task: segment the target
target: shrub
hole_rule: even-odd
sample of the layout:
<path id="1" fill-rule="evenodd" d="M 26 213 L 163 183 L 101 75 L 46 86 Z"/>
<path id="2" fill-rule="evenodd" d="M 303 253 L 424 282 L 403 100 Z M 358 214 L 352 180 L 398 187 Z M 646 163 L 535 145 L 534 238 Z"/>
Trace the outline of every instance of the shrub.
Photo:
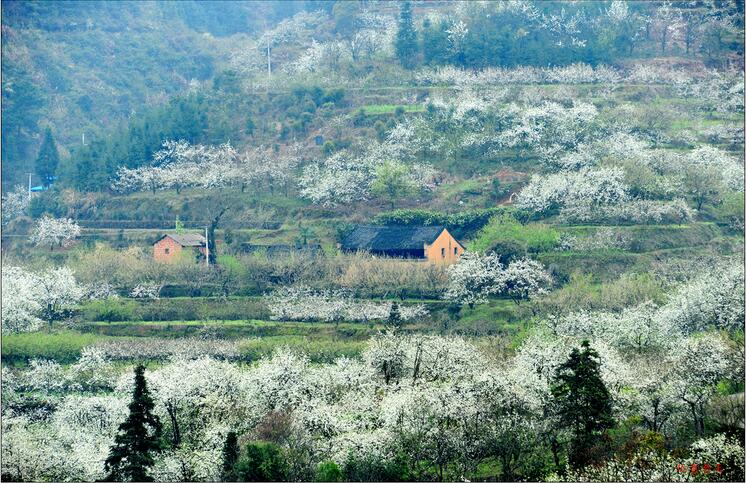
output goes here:
<path id="1" fill-rule="evenodd" d="M 373 223 L 381 225 L 445 225 L 456 237 L 465 237 L 485 226 L 494 215 L 512 212 L 509 208 L 495 207 L 493 208 L 471 210 L 452 214 L 436 211 L 417 209 L 399 209 L 379 214 L 374 218 Z"/>
<path id="2" fill-rule="evenodd" d="M 338 466 L 334 461 L 326 461 L 319 464 L 316 469 L 314 480 L 318 482 L 337 482 L 343 480 L 342 472 Z"/>
<path id="3" fill-rule="evenodd" d="M 410 481 L 411 479 L 404 461 L 404 457 L 400 455 L 393 460 L 388 461 L 374 456 L 368 455 L 360 456 L 351 454 L 346 460 L 343 466 L 344 479 L 347 481 Z"/>
<path id="4" fill-rule="evenodd" d="M 721 205 L 712 210 L 718 222 L 727 224 L 729 228 L 735 231 L 742 231 L 744 228 L 744 198 L 743 193 L 730 193 L 725 196 Z"/>
<path id="5" fill-rule="evenodd" d="M 236 466 L 236 473 L 238 474 L 240 481 L 284 481 L 288 472 L 288 467 L 282 449 L 277 444 L 266 442 L 251 442 L 246 445 Z"/>
<path id="6" fill-rule="evenodd" d="M 532 253 L 543 252 L 554 249 L 559 243 L 559 233 L 554 229 L 544 224 L 531 224 L 523 225 L 510 215 L 503 214 L 493 217 L 490 221 L 478 234 L 475 240 L 470 244 L 469 248 L 478 251 L 496 251 L 501 246 L 507 243 L 515 244 Z M 515 253 L 517 247 L 513 246 L 511 250 Z"/>

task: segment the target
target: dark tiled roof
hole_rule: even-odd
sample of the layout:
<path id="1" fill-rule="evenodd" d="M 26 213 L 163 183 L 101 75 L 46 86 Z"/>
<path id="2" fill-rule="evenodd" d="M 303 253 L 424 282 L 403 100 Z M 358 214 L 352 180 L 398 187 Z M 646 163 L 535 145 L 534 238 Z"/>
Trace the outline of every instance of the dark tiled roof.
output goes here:
<path id="1" fill-rule="evenodd" d="M 205 237 L 199 234 L 169 234 L 163 236 L 165 237 L 167 236 L 171 238 L 177 243 L 182 246 L 206 246 L 206 241 Z"/>
<path id="2" fill-rule="evenodd" d="M 341 241 L 341 247 L 347 250 L 369 250 L 378 251 L 423 249 L 425 244 L 432 244 L 446 227 L 440 226 L 369 226 L 359 225 Z"/>

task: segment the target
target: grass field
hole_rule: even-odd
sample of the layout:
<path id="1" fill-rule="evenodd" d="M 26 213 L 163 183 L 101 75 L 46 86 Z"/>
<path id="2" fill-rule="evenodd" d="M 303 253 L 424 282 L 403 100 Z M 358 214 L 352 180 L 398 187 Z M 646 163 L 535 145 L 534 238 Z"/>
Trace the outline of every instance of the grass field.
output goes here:
<path id="1" fill-rule="evenodd" d="M 353 324 L 340 324 L 336 327 L 332 324 L 277 322 L 249 320 L 216 322 L 192 321 L 166 322 L 135 322 L 89 323 L 81 325 L 76 331 L 68 329 L 45 332 L 5 335 L 3 339 L 2 362 L 13 366 L 24 365 L 33 359 L 52 360 L 64 365 L 75 362 L 85 347 L 107 343 L 144 341 L 150 339 L 161 341 L 165 339 L 200 338 L 208 337 L 233 341 L 237 344 L 241 360 L 252 361 L 269 354 L 277 348 L 288 347 L 296 349 L 306 354 L 312 362 L 329 362 L 341 356 L 353 357 L 359 355 L 365 345 L 365 341 L 381 327 Z"/>
<path id="2" fill-rule="evenodd" d="M 425 112 L 425 107 L 421 105 L 405 105 L 383 104 L 375 104 L 363 106 L 361 108 L 365 115 L 383 115 L 394 114 L 398 108 L 402 108 L 404 112 L 409 113 Z"/>

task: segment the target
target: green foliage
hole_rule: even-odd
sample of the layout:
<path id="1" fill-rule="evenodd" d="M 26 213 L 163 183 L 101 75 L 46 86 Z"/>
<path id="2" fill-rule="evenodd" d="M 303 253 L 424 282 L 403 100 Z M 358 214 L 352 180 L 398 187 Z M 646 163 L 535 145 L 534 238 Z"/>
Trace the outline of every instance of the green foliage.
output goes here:
<path id="1" fill-rule="evenodd" d="M 549 251 L 556 247 L 559 242 L 559 233 L 555 229 L 543 224 L 521 224 L 513 217 L 508 214 L 503 214 L 493 217 L 490 221 L 477 235 L 469 247 L 472 250 L 485 252 L 492 251 L 502 254 L 501 249 L 505 250 L 512 257 L 527 252 L 533 253 Z"/>
<path id="2" fill-rule="evenodd" d="M 417 64 L 418 49 L 417 36 L 413 22 L 411 5 L 409 1 L 405 1 L 401 7 L 397 35 L 395 41 L 395 49 L 396 55 L 402 66 L 408 69 L 412 68 Z"/>
<path id="3" fill-rule="evenodd" d="M 85 320 L 110 322 L 136 320 L 135 315 L 138 308 L 138 304 L 132 300 L 107 298 L 105 299 L 94 300 L 82 306 L 81 311 Z"/>
<path id="4" fill-rule="evenodd" d="M 483 227 L 493 216 L 506 212 L 506 208 L 495 208 L 471 210 L 451 214 L 442 212 L 420 209 L 400 209 L 378 214 L 374 217 L 373 222 L 380 225 L 442 225 L 447 227 L 455 237 L 464 237 Z"/>
<path id="5" fill-rule="evenodd" d="M 428 65 L 456 65 L 466 68 L 483 68 L 491 66 L 536 65 L 565 65 L 581 60 L 592 64 L 608 61 L 612 52 L 608 44 L 603 44 L 593 31 L 585 30 L 578 33 L 583 37 L 585 44 L 572 49 L 564 48 L 552 40 L 551 33 L 547 30 L 535 29 L 527 24 L 525 15 L 519 12 L 506 9 L 499 9 L 489 3 L 472 7 L 467 18 L 466 32 L 456 45 L 453 41 L 454 21 L 447 17 L 434 23 L 428 22 L 423 25 L 422 39 L 424 60 Z M 554 2 L 544 2 L 538 5 L 543 14 L 556 16 L 561 8 L 566 16 L 590 14 L 589 10 L 598 6 L 592 2 L 576 5 Z"/>
<path id="6" fill-rule="evenodd" d="M 391 460 L 382 460 L 379 458 L 365 454 L 361 455 L 350 454 L 343 464 L 343 470 L 344 480 L 349 481 L 373 482 L 392 481 L 412 481 L 412 477 L 409 472 L 406 462 L 406 457 L 400 454 Z"/>
<path id="7" fill-rule="evenodd" d="M 44 138 L 35 165 L 36 173 L 41 178 L 43 186 L 49 186 L 54 180 L 60 158 L 55 141 L 53 137 L 51 129 L 47 127 L 44 134 Z"/>
<path id="8" fill-rule="evenodd" d="M 237 435 L 234 431 L 230 431 L 226 437 L 222 452 L 222 463 L 221 480 L 230 482 L 233 481 L 238 481 L 238 475 L 236 469 L 236 465 L 238 461 L 240 452 Z"/>
<path id="9" fill-rule="evenodd" d="M 67 215 L 66 208 L 60 198 L 60 193 L 56 186 L 33 197 L 32 198 L 29 205 L 29 213 L 32 218 L 38 218 L 45 214 L 49 214 L 51 216 L 57 218 Z"/>
<path id="10" fill-rule="evenodd" d="M 743 193 L 728 193 L 723 198 L 722 204 L 714 209 L 714 214 L 718 222 L 727 224 L 729 228 L 735 231 L 742 231 L 744 227 L 744 197 Z"/>
<path id="11" fill-rule="evenodd" d="M 424 112 L 425 108 L 421 105 L 410 105 L 382 104 L 372 104 L 370 105 L 366 105 L 361 108 L 366 115 L 388 115 L 393 114 L 396 116 L 400 116 L 406 113 L 415 113 Z"/>
<path id="12" fill-rule="evenodd" d="M 361 6 L 356 2 L 346 2 L 334 2 L 334 6 L 332 8 L 332 13 L 335 24 L 335 30 L 344 37 L 350 36 L 354 32 L 355 22 L 355 18 Z"/>
<path id="13" fill-rule="evenodd" d="M 537 302 L 539 313 L 556 315 L 570 312 L 599 310 L 616 312 L 650 301 L 657 303 L 664 302 L 665 294 L 659 280 L 648 273 L 637 273 L 629 271 L 614 280 L 600 284 L 594 281 L 594 274 L 575 272 L 570 275 L 569 280 L 565 285 L 542 298 Z"/>
<path id="14" fill-rule="evenodd" d="M 108 471 L 107 481 L 153 481 L 147 471 L 154 463 L 153 454 L 161 449 L 161 440 L 162 426 L 158 417 L 153 412 L 155 404 L 149 392 L 144 375 L 145 367 L 139 364 L 135 369 L 135 378 L 132 399 L 129 405 L 129 414 L 125 421 L 120 424 L 114 443 L 105 462 L 105 470 Z"/>
<path id="15" fill-rule="evenodd" d="M 18 365 L 27 363 L 33 359 L 51 359 L 63 364 L 72 363 L 80 357 L 82 349 L 104 338 L 99 335 L 66 330 L 52 333 L 37 332 L 33 333 L 24 333 L 3 335 L 2 358 L 3 363 Z"/>
<path id="16" fill-rule="evenodd" d="M 308 337 L 285 336 L 265 338 L 244 341 L 240 345 L 241 354 L 248 360 L 257 360 L 271 355 L 274 350 L 283 347 L 295 348 L 308 355 L 310 361 L 319 363 L 323 362 L 330 363 L 341 357 L 358 357 L 366 347 L 366 340 L 347 340 L 343 337 L 328 338 L 327 336 L 312 335 Z M 345 329 L 339 331 L 344 333 Z"/>
<path id="17" fill-rule="evenodd" d="M 393 209 L 397 200 L 413 193 L 415 189 L 407 177 L 409 173 L 409 168 L 402 164 L 394 162 L 385 162 L 376 169 L 375 180 L 372 184 L 371 189 L 374 194 L 389 201 Z"/>
<path id="18" fill-rule="evenodd" d="M 386 323 L 387 327 L 395 330 L 400 328 L 402 324 L 402 321 L 398 303 L 394 301 L 391 305 L 390 312 Z"/>
<path id="19" fill-rule="evenodd" d="M 282 448 L 276 444 L 268 442 L 251 442 L 245 446 L 235 468 L 240 481 L 284 481 L 287 475 L 288 467 Z"/>
<path id="20" fill-rule="evenodd" d="M 601 377 L 598 353 L 590 347 L 589 341 L 585 340 L 581 343 L 582 351 L 574 348 L 566 361 L 557 368 L 551 389 L 555 409 L 562 425 L 571 431 L 572 435 L 569 452 L 569 463 L 574 468 L 581 468 L 594 461 L 594 446 L 598 445 L 604 431 L 614 426 L 611 397 Z"/>
<path id="21" fill-rule="evenodd" d="M 334 482 L 343 481 L 343 476 L 339 466 L 335 462 L 330 460 L 318 464 L 315 472 L 314 481 L 319 482 Z"/>

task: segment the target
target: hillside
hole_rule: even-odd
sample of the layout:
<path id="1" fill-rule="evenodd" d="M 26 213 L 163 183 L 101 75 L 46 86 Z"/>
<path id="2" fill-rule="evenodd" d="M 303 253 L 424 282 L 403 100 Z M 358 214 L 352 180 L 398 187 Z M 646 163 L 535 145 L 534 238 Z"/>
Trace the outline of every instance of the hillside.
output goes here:
<path id="1" fill-rule="evenodd" d="M 743 2 L 511 1 L 304 1 L 290 2 L 7 2 L 3 4 L 2 364 L 2 480 L 15 481 L 652 481 L 744 481 L 744 19 Z M 343 242 L 358 225 L 386 226 L 386 240 L 373 243 L 370 227 L 355 231 L 362 250 L 352 251 Z M 24 188 L 30 171 L 35 189 Z"/>
<path id="2" fill-rule="evenodd" d="M 44 2 L 14 1 L 3 4 L 3 115 L 5 136 L 3 144 L 3 186 L 7 187 L 24 180 L 23 173 L 31 171 L 44 127 L 51 125 L 66 155 L 69 149 L 102 128 L 113 128 L 133 117 L 137 118 L 154 105 L 161 105 L 171 97 L 210 80 L 225 67 L 237 42 L 267 25 L 272 25 L 303 8 L 313 8 L 314 2 L 259 2 L 252 6 L 241 2 L 164 2 L 141 1 L 97 2 L 96 1 Z M 262 12 L 261 20 L 255 13 Z"/>

